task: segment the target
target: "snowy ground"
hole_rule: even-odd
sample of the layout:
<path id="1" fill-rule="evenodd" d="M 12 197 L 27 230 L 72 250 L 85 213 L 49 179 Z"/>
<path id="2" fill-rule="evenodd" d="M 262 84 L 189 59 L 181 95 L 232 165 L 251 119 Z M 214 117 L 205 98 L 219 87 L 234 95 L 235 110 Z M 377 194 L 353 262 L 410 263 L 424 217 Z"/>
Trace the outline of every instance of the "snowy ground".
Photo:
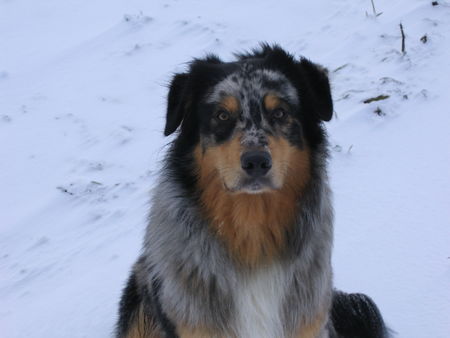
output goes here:
<path id="1" fill-rule="evenodd" d="M 185 69 L 185 61 L 212 51 L 229 60 L 232 52 L 256 46 L 259 41 L 277 42 L 296 55 L 304 55 L 330 68 L 336 116 L 328 126 L 332 149 L 330 174 L 335 195 L 336 225 L 334 260 L 336 286 L 342 290 L 365 292 L 376 300 L 391 327 L 402 337 L 450 338 L 450 96 L 450 2 L 439 0 L 438 7 L 425 0 L 375 0 L 377 11 L 384 13 L 375 19 L 370 0 L 270 1 L 93 0 L 85 3 L 74 0 L 0 0 L 0 337 L 110 337 L 116 319 L 117 301 L 130 267 L 139 252 L 148 206 L 148 195 L 168 139 L 162 138 L 166 86 L 173 72 Z M 400 21 L 406 32 L 406 55 L 401 54 Z M 383 94 L 389 99 L 366 104 L 362 101 Z M 426 43 L 420 40 L 426 34 Z"/>

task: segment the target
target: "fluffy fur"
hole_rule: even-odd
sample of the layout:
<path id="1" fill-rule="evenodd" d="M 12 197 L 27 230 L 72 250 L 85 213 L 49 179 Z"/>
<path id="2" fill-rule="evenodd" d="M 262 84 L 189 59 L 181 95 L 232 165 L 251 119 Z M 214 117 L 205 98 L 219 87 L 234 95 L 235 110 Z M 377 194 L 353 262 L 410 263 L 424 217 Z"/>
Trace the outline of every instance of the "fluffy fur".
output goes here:
<path id="1" fill-rule="evenodd" d="M 386 337 L 386 331 L 382 319 L 373 302 L 366 297 L 332 292 L 331 256 L 333 233 L 333 214 L 326 170 L 327 154 L 326 136 L 322 124 L 332 117 L 332 101 L 326 70 L 305 59 L 297 60 L 277 46 L 264 46 L 250 53 L 236 55 L 236 61 L 227 63 L 214 56 L 194 60 L 186 73 L 176 74 L 170 84 L 165 135 L 179 131 L 168 153 L 155 191 L 142 253 L 134 267 L 120 303 L 117 337 L 300 337 L 304 338 L 349 337 Z"/>

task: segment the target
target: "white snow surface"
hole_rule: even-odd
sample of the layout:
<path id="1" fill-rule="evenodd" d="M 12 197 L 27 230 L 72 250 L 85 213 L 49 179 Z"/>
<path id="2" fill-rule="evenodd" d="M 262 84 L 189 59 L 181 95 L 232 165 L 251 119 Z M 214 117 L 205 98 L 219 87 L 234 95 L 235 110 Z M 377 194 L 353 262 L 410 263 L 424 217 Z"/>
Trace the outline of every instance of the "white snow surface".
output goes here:
<path id="1" fill-rule="evenodd" d="M 450 1 L 439 0 L 438 7 L 425 0 L 375 0 L 376 10 L 383 13 L 375 18 L 370 0 L 265 1 L 135 0 L 110 1 L 0 0 L 0 337 L 111 337 L 117 316 L 117 303 L 131 266 L 138 255 L 146 222 L 150 191 L 170 138 L 163 138 L 167 85 L 175 71 L 184 71 L 188 60 L 212 52 L 229 61 L 233 52 L 248 50 L 262 41 L 278 43 L 298 57 L 302 55 L 329 68 L 335 104 L 335 117 L 327 126 L 331 142 L 330 177 L 334 195 L 335 215 L 334 277 L 336 287 L 348 292 L 365 292 L 373 298 L 398 337 L 450 338 Z M 406 33 L 406 54 L 401 53 L 400 21 Z M 383 94 L 390 98 L 364 105 L 363 100 Z M 419 40 L 426 34 L 427 42 Z"/>

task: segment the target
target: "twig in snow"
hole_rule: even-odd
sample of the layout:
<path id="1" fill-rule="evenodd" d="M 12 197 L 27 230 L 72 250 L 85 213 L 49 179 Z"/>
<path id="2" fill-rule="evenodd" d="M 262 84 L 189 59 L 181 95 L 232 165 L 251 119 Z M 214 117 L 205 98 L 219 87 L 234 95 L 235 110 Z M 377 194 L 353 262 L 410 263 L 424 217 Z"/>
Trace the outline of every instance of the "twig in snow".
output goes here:
<path id="1" fill-rule="evenodd" d="M 377 107 L 374 111 L 375 114 L 379 116 L 384 116 L 385 114 L 380 107 Z"/>
<path id="2" fill-rule="evenodd" d="M 380 95 L 375 97 L 369 98 L 363 101 L 364 104 L 368 104 L 372 102 L 384 100 L 388 99 L 391 96 L 387 95 Z"/>
<path id="3" fill-rule="evenodd" d="M 347 64 L 342 65 L 337 68 L 334 70 L 333 69 L 333 73 L 336 73 L 341 70 L 347 67 L 348 66 L 349 66 L 348 62 Z"/>
<path id="4" fill-rule="evenodd" d="M 402 45 L 401 50 L 404 55 L 406 53 L 405 46 L 405 36 L 402 23 L 400 23 L 400 27 L 402 38 Z"/>
<path id="5" fill-rule="evenodd" d="M 378 13 L 376 11 L 374 3 L 374 0 L 371 0 L 371 1 L 373 12 L 374 17 L 377 17 L 381 15 L 382 14 L 383 14 L 382 12 Z M 368 15 L 367 13 L 366 11 L 366 15 Z"/>
<path id="6" fill-rule="evenodd" d="M 375 1 L 371 0 L 373 10 L 374 16 L 378 16 L 377 15 L 375 7 L 374 2 Z"/>

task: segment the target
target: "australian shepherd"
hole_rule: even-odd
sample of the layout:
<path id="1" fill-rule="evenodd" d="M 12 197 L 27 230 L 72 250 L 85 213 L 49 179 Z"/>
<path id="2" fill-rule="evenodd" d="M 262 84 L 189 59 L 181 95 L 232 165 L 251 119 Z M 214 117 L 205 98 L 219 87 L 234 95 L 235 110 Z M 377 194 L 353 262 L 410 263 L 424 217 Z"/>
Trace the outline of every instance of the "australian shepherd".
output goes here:
<path id="1" fill-rule="evenodd" d="M 331 119 L 333 111 L 332 98 L 326 69 L 303 58 L 297 59 L 277 46 L 264 45 L 248 53 L 237 54 L 234 62 L 224 62 L 214 55 L 191 61 L 188 71 L 174 75 L 170 84 L 165 130 L 165 136 L 178 132 L 168 152 L 155 190 L 141 256 L 134 265 L 120 303 L 117 338 L 209 337 L 264 338 L 387 337 L 387 331 L 377 308 L 370 298 L 361 294 L 347 294 L 333 290 L 331 259 L 333 236 L 333 212 L 327 174 L 327 140 L 323 122 Z"/>

